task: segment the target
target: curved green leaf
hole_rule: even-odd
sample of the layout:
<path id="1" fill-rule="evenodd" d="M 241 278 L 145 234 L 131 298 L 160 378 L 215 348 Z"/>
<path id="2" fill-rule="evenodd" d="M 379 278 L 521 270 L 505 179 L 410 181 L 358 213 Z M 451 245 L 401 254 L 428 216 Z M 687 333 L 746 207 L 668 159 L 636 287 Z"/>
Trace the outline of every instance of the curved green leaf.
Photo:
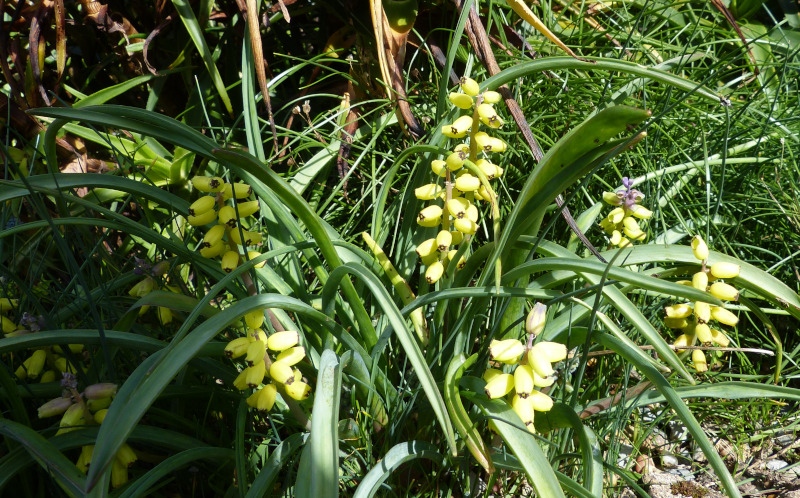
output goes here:
<path id="1" fill-rule="evenodd" d="M 404 463 L 419 458 L 426 458 L 432 460 L 441 465 L 444 461 L 444 457 L 440 454 L 435 446 L 423 441 L 410 441 L 395 445 L 385 455 L 364 477 L 355 492 L 354 498 L 370 498 L 374 496 L 388 477 Z"/>

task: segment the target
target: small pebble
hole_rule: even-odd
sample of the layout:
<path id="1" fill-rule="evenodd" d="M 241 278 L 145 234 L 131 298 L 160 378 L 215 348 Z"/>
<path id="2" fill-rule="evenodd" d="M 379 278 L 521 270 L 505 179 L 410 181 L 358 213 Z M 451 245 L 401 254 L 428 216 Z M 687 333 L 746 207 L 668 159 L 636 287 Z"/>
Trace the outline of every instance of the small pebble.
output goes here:
<path id="1" fill-rule="evenodd" d="M 696 449 L 693 454 L 692 459 L 696 462 L 700 463 L 704 463 L 708 461 L 705 455 L 701 449 Z"/>
<path id="2" fill-rule="evenodd" d="M 793 434 L 785 434 L 779 436 L 774 439 L 775 443 L 781 446 L 785 447 L 790 445 L 795 442 L 796 438 Z"/>
<path id="3" fill-rule="evenodd" d="M 789 465 L 786 461 L 778 459 L 774 459 L 776 460 L 771 460 L 766 463 L 767 470 L 773 471 L 777 471 Z"/>
<path id="4" fill-rule="evenodd" d="M 664 454 L 661 458 L 662 468 L 669 469 L 674 468 L 678 466 L 678 459 L 674 455 L 668 454 Z"/>

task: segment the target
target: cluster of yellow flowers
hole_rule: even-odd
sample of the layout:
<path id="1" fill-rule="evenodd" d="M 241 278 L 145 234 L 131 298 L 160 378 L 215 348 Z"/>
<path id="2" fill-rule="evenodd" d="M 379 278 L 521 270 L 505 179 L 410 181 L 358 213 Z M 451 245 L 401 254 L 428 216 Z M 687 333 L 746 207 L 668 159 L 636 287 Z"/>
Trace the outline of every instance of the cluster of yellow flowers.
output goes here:
<path id="1" fill-rule="evenodd" d="M 738 318 L 734 313 L 722 307 L 711 305 L 705 302 L 698 301 L 693 303 L 682 303 L 666 307 L 664 323 L 667 327 L 683 331 L 674 342 L 675 347 L 692 346 L 698 342 L 708 347 L 713 343 L 726 348 L 730 343 L 729 338 L 721 331 L 708 325 L 713 321 L 730 326 L 736 326 Z M 701 236 L 695 236 L 691 243 L 694 256 L 701 262 L 701 269 L 693 275 L 691 281 L 687 280 L 678 282 L 709 293 L 721 300 L 734 301 L 738 300 L 738 291 L 731 285 L 722 281 L 722 279 L 731 279 L 739 276 L 740 266 L 734 263 L 719 262 L 706 266 L 709 250 Z M 702 350 L 696 349 L 692 351 L 692 362 L 698 372 L 708 371 L 707 358 Z"/>
<path id="2" fill-rule="evenodd" d="M 229 273 L 238 266 L 245 255 L 250 260 L 261 255 L 258 251 L 246 249 L 251 246 L 261 245 L 262 235 L 259 231 L 247 231 L 241 220 L 260 212 L 259 200 L 246 200 L 252 193 L 252 187 L 244 183 L 226 183 L 219 177 L 196 176 L 191 179 L 192 184 L 198 191 L 210 194 L 201 197 L 190 206 L 188 221 L 192 226 L 203 226 L 216 222 L 206 233 L 199 247 L 200 254 L 207 258 L 215 258 L 221 255 L 221 266 L 224 271 Z M 224 204 L 231 199 L 235 199 L 234 205 Z"/>
<path id="3" fill-rule="evenodd" d="M 44 418 L 62 415 L 56 435 L 80 429 L 84 427 L 95 426 L 102 424 L 104 420 L 117 389 L 117 385 L 110 383 L 101 383 L 87 386 L 82 393 L 78 393 L 76 377 L 70 373 L 65 373 L 62 377 L 61 384 L 63 389 L 62 396 L 51 400 L 42 405 L 38 409 L 38 418 Z M 118 451 L 112 464 L 111 475 L 112 488 L 117 488 L 128 482 L 128 469 L 138 458 L 135 451 L 125 442 Z M 86 473 L 93 454 L 94 445 L 83 445 L 75 466 L 82 472 Z"/>
<path id="4" fill-rule="evenodd" d="M 159 288 L 159 283 L 156 279 L 163 276 L 166 272 L 169 264 L 164 260 L 152 267 L 143 260 L 136 258 L 136 266 L 134 273 L 147 276 L 131 288 L 128 292 L 130 296 L 140 298 Z M 164 326 L 172 322 L 173 316 L 173 312 L 169 307 L 157 306 L 156 309 L 158 321 Z M 164 284 L 162 287 L 172 292 L 180 293 L 180 289 L 176 287 Z M 150 305 L 144 305 L 139 310 L 139 317 L 149 311 Z"/>
<path id="5" fill-rule="evenodd" d="M 644 199 L 644 194 L 633 188 L 633 182 L 627 177 L 623 177 L 623 189 L 613 192 L 603 192 L 603 198 L 605 202 L 615 207 L 599 223 L 609 238 L 610 245 L 622 248 L 631 245 L 633 241 L 640 242 L 645 240 L 646 234 L 638 224 L 637 219 L 645 220 L 651 218 L 653 213 L 639 203 Z"/>
<path id="6" fill-rule="evenodd" d="M 533 344 L 534 338 L 544 329 L 546 318 L 546 306 L 540 303 L 536 303 L 526 319 L 526 331 L 528 335 L 528 342 L 527 346 L 517 339 L 493 340 L 489 345 L 490 360 L 505 365 L 517 367 L 511 372 L 505 372 L 500 368 L 488 368 L 482 377 L 486 382 L 485 393 L 491 399 L 509 396 L 512 407 L 524 423 L 530 432 L 534 432 L 534 411 L 546 412 L 552 408 L 553 402 L 550 396 L 536 389 L 551 386 L 555 380 L 552 363 L 564 360 L 567 355 L 566 346 L 557 342 L 540 341 Z"/>
<path id="7" fill-rule="evenodd" d="M 242 390 L 249 388 L 255 390 L 247 399 L 247 403 L 258 410 L 269 411 L 274 406 L 278 393 L 278 387 L 290 397 L 299 401 L 308 398 L 312 389 L 295 365 L 305 358 L 305 348 L 299 345 L 300 336 L 298 331 L 283 331 L 267 336 L 262 327 L 264 320 L 264 310 L 256 310 L 245 314 L 246 335 L 230 341 L 226 346 L 224 352 L 227 357 L 233 359 L 244 356 L 247 367 L 242 370 L 233 383 L 237 389 Z M 274 360 L 267 355 L 268 350 L 278 353 Z M 270 380 L 267 384 L 263 383 L 268 374 Z"/>
<path id="8" fill-rule="evenodd" d="M 469 142 L 457 145 L 445 160 L 438 159 L 431 162 L 433 172 L 444 179 L 444 184 L 432 183 L 415 189 L 415 195 L 419 200 L 436 201 L 422 209 L 417 217 L 417 223 L 424 227 L 441 227 L 438 235 L 419 244 L 416 250 L 426 268 L 425 279 L 432 284 L 438 281 L 444 273 L 446 263 L 456 256 L 458 246 L 469 236 L 476 233 L 479 220 L 479 212 L 475 202 L 483 200 L 495 203 L 495 193 L 475 175 L 479 169 L 488 180 L 500 177 L 504 170 L 478 154 L 504 153 L 507 147 L 504 141 L 479 130 L 480 123 L 494 130 L 502 126 L 503 121 L 492 105 L 502 100 L 500 94 L 493 91 L 480 92 L 478 82 L 469 78 L 462 78 L 460 87 L 463 93 L 450 93 L 449 100 L 454 106 L 471 112 L 456 119 L 453 123 L 442 127 L 442 133 L 446 136 L 455 139 L 469 138 Z M 456 264 L 459 270 L 465 265 L 466 261 L 462 256 Z"/>

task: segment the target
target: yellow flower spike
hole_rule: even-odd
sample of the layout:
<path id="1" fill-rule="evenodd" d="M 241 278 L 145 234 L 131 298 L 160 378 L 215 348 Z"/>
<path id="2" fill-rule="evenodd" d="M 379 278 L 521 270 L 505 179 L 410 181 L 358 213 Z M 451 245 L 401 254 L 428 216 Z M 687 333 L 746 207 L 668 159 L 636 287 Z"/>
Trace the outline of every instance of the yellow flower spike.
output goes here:
<path id="1" fill-rule="evenodd" d="M 567 353 L 565 345 L 547 341 L 543 341 L 535 344 L 528 352 L 528 362 L 532 369 L 540 376 L 544 378 L 551 376 L 554 372 L 551 363 L 565 359 Z"/>
<path id="2" fill-rule="evenodd" d="M 269 411 L 273 408 L 277 395 L 277 388 L 275 384 L 269 383 L 261 389 L 257 391 L 247 398 L 247 403 L 248 405 L 261 411 Z"/>
<path id="3" fill-rule="evenodd" d="M 674 350 L 678 353 L 682 353 L 686 350 L 680 348 L 691 345 L 692 341 L 691 337 L 686 334 L 682 334 L 677 337 L 672 345 L 679 349 Z"/>
<path id="4" fill-rule="evenodd" d="M 709 292 L 714 296 L 721 300 L 734 301 L 738 301 L 739 295 L 738 290 L 734 287 L 730 285 L 723 282 L 715 282 L 709 287 Z"/>
<path id="5" fill-rule="evenodd" d="M 133 297 L 142 297 L 150 293 L 155 287 L 155 280 L 151 277 L 147 277 L 132 287 L 128 292 L 129 295 Z M 5 332 L 5 323 L 3 323 L 3 329 Z"/>
<path id="6" fill-rule="evenodd" d="M 723 324 L 730 326 L 736 326 L 739 320 L 737 316 L 733 313 L 725 308 L 716 306 L 711 306 L 711 317 L 715 320 Z"/>
<path id="7" fill-rule="evenodd" d="M 692 351 L 692 361 L 695 368 L 697 372 L 705 372 L 708 370 L 708 366 L 705 354 L 702 350 L 697 349 Z"/>
<path id="8" fill-rule="evenodd" d="M 24 363 L 27 369 L 27 378 L 32 379 L 37 379 L 42 372 L 43 371 L 47 354 L 45 350 L 40 349 L 33 352 L 28 360 L 27 359 Z"/>
<path id="9" fill-rule="evenodd" d="M 430 264 L 427 268 L 425 273 L 425 277 L 426 281 L 430 284 L 435 284 L 442 276 L 444 272 L 444 266 L 442 262 L 437 260 Z"/>
<path id="10" fill-rule="evenodd" d="M 214 208 L 216 204 L 216 200 L 215 196 L 205 196 L 201 197 L 191 204 L 188 210 L 189 215 L 198 216 L 205 213 Z"/>
<path id="11" fill-rule="evenodd" d="M 449 125 L 443 125 L 441 129 L 442 134 L 450 138 L 463 138 L 470 130 L 474 124 L 474 118 L 470 115 L 466 115 L 458 118 L 456 121 Z"/>
<path id="12" fill-rule="evenodd" d="M 514 374 L 515 391 L 518 396 L 525 398 L 529 396 L 533 391 L 535 386 L 534 381 L 534 372 L 530 366 L 526 365 L 520 365 L 515 369 Z"/>
<path id="13" fill-rule="evenodd" d="M 485 394 L 491 399 L 499 398 L 504 396 L 510 392 L 514 387 L 514 378 L 512 374 L 502 373 L 492 377 L 487 383 L 485 387 Z"/>
<path id="14" fill-rule="evenodd" d="M 466 212 L 469 207 L 471 203 L 466 199 L 462 197 L 459 197 L 450 199 L 446 203 L 446 207 L 450 215 L 454 218 L 458 219 L 466 217 Z"/>
<path id="15" fill-rule="evenodd" d="M 694 274 L 692 278 L 692 285 L 695 289 L 703 291 L 707 290 L 708 282 L 708 275 L 703 271 L 699 271 Z"/>
<path id="16" fill-rule="evenodd" d="M 264 357 L 266 353 L 266 344 L 260 340 L 256 340 L 248 343 L 247 352 L 245 360 L 248 366 L 252 366 L 257 363 L 264 361 Z"/>
<path id="17" fill-rule="evenodd" d="M 455 106 L 461 109 L 467 110 L 472 108 L 474 101 L 472 97 L 468 95 L 461 93 L 452 93 L 452 91 L 449 95 L 449 101 Z"/>
<path id="18" fill-rule="evenodd" d="M 713 338 L 710 327 L 705 323 L 698 323 L 695 327 L 694 331 L 698 341 L 703 344 L 708 344 L 712 342 Z"/>
<path id="19" fill-rule="evenodd" d="M 719 262 L 711 265 L 710 269 L 711 275 L 717 278 L 725 279 L 738 277 L 740 272 L 740 265 L 734 263 L 724 262 Z"/>
<path id="20" fill-rule="evenodd" d="M 624 200 L 614 192 L 603 192 L 602 197 L 605 202 L 610 205 L 616 206 L 620 206 Z"/>
<path id="21" fill-rule="evenodd" d="M 707 259 L 709 255 L 709 251 L 708 247 L 702 238 L 698 235 L 692 239 L 691 243 L 691 247 L 695 258 L 702 261 Z"/>
<path id="22" fill-rule="evenodd" d="M 431 167 L 432 171 L 437 175 L 441 177 L 445 176 L 447 169 L 447 163 L 443 160 L 437 160 L 432 160 Z"/>
<path id="23" fill-rule="evenodd" d="M 685 328 L 688 324 L 687 318 L 664 317 L 664 325 L 671 329 L 681 329 Z"/>
<path id="24" fill-rule="evenodd" d="M 526 317 L 525 327 L 526 333 L 536 337 L 543 331 L 546 324 L 547 310 L 547 306 L 539 302 L 536 302 Z"/>
<path id="25" fill-rule="evenodd" d="M 171 309 L 169 308 L 159 306 L 156 308 L 156 312 L 157 318 L 161 325 L 168 325 L 173 319 L 174 315 Z"/>
<path id="26" fill-rule="evenodd" d="M 230 236 L 232 241 L 237 244 L 244 246 L 248 246 L 257 245 L 261 244 L 262 240 L 262 234 L 258 232 L 254 232 L 243 230 L 241 232 L 237 229 L 235 229 L 230 231 Z M 242 234 L 245 237 L 242 240 Z"/>
<path id="27" fill-rule="evenodd" d="M 217 212 L 213 209 L 196 216 L 189 215 L 187 219 L 190 225 L 195 226 L 203 226 L 209 224 L 213 222 L 217 219 Z"/>
<path id="28" fill-rule="evenodd" d="M 301 381 L 295 381 L 290 384 L 286 385 L 285 389 L 288 395 L 292 398 L 298 401 L 301 401 L 309 397 L 311 392 L 311 387 L 307 384 Z"/>
<path id="29" fill-rule="evenodd" d="M 460 86 L 463 92 L 468 95 L 472 97 L 477 96 L 480 90 L 479 84 L 473 79 L 468 77 L 462 77 L 460 80 Z"/>
<path id="30" fill-rule="evenodd" d="M 258 200 L 253 200 L 251 201 L 241 202 L 237 204 L 236 209 L 237 207 L 240 218 L 248 217 L 257 213 L 260 209 L 260 205 Z"/>
<path id="31" fill-rule="evenodd" d="M 730 345 L 730 340 L 724 333 L 719 330 L 715 329 L 711 329 L 712 341 L 722 347 L 726 347 Z"/>
<path id="32" fill-rule="evenodd" d="M 697 319 L 699 323 L 705 323 L 711 320 L 711 315 L 710 304 L 705 302 L 697 301 L 699 302 L 695 302 L 694 309 L 694 314 Z"/>
<path id="33" fill-rule="evenodd" d="M 249 337 L 239 337 L 229 342 L 224 349 L 224 355 L 228 358 L 237 358 L 247 353 L 249 346 L 252 341 Z"/>
<path id="34" fill-rule="evenodd" d="M 300 342 L 300 334 L 296 331 L 280 331 L 282 332 L 277 332 L 269 336 L 267 341 L 267 345 L 270 350 L 277 351 L 282 351 L 295 346 Z"/>
<path id="35" fill-rule="evenodd" d="M 463 233 L 457 230 L 451 230 L 450 232 L 452 236 L 451 246 L 452 245 L 456 246 L 460 245 L 463 240 Z"/>
<path id="36" fill-rule="evenodd" d="M 436 238 L 431 238 L 424 241 L 417 246 L 416 249 L 417 254 L 422 258 L 424 258 L 434 254 L 437 249 L 436 242 Z"/>
<path id="37" fill-rule="evenodd" d="M 630 209 L 631 214 L 635 217 L 641 219 L 650 219 L 653 215 L 652 211 L 638 204 L 634 204 Z"/>
<path id="38" fill-rule="evenodd" d="M 225 225 L 230 228 L 236 228 L 238 224 L 238 219 L 236 215 L 235 209 L 231 206 L 223 206 L 218 213 L 218 219 L 220 224 Z"/>
<path id="39" fill-rule="evenodd" d="M 415 189 L 415 198 L 422 200 L 432 200 L 437 198 L 444 190 L 441 185 L 433 184 L 427 184 Z"/>
<path id="40" fill-rule="evenodd" d="M 692 307 L 687 304 L 678 304 L 674 305 L 665 307 L 665 313 L 668 318 L 686 318 L 690 316 L 693 311 Z"/>
<path id="41" fill-rule="evenodd" d="M 294 373 L 292 367 L 288 364 L 284 362 L 277 361 L 272 363 L 270 367 L 269 373 L 271 378 L 277 382 L 283 384 L 287 383 L 290 379 L 294 381 Z"/>
<path id="42" fill-rule="evenodd" d="M 123 466 L 130 467 L 138 458 L 135 452 L 130 446 L 124 443 L 117 452 L 115 457 Z"/>
<path id="43" fill-rule="evenodd" d="M 57 380 L 58 376 L 57 372 L 54 370 L 46 370 L 40 377 L 39 383 L 43 383 L 54 382 Z"/>
<path id="44" fill-rule="evenodd" d="M 477 224 L 471 220 L 464 218 L 456 219 L 454 223 L 454 227 L 465 235 L 472 235 L 476 233 L 477 229 Z"/>
<path id="45" fill-rule="evenodd" d="M 59 424 L 59 429 L 55 435 L 58 435 L 69 432 L 85 425 L 84 414 L 85 413 L 83 405 L 77 403 L 70 406 L 64 413 Z"/>
<path id="46" fill-rule="evenodd" d="M 218 177 L 196 176 L 191 179 L 192 186 L 199 191 L 206 193 L 214 193 L 221 192 L 224 187 L 224 182 L 222 178 Z"/>
<path id="47" fill-rule="evenodd" d="M 443 211 L 442 208 L 437 205 L 430 205 L 420 211 L 417 217 L 417 222 L 420 226 L 427 227 L 433 227 L 440 224 Z"/>
<path id="48" fill-rule="evenodd" d="M 491 115 L 487 111 L 483 111 L 488 114 L 480 116 L 481 123 L 493 129 L 498 129 L 503 126 L 504 120 L 492 109 Z M 491 108 L 490 104 L 483 104 L 480 106 L 486 106 Z"/>
<path id="49" fill-rule="evenodd" d="M 539 391 L 534 391 L 527 399 L 530 401 L 535 411 L 546 412 L 551 410 L 554 404 L 552 398 L 546 394 Z"/>
<path id="50" fill-rule="evenodd" d="M 479 179 L 471 174 L 463 174 L 457 178 L 455 182 L 455 186 L 459 191 L 464 192 L 473 192 L 477 190 L 482 185 Z"/>
<path id="51" fill-rule="evenodd" d="M 535 433 L 534 422 L 535 411 L 533 405 L 530 400 L 517 394 L 512 399 L 511 405 L 513 410 L 514 410 L 531 433 Z"/>
<path id="52" fill-rule="evenodd" d="M 114 459 L 112 464 L 111 473 L 111 485 L 113 489 L 118 488 L 127 483 L 129 479 L 128 474 L 128 469 L 123 465 L 116 459 Z"/>
<path id="53" fill-rule="evenodd" d="M 247 369 L 241 371 L 238 375 L 233 382 L 233 386 L 239 390 L 244 390 L 248 388 L 246 381 L 247 373 Z"/>
<path id="54" fill-rule="evenodd" d="M 266 374 L 266 366 L 263 360 L 249 367 L 244 370 L 246 372 L 245 382 L 249 388 L 254 388 L 262 383 Z M 272 370 L 270 367 L 270 374 Z"/>
<path id="55" fill-rule="evenodd" d="M 622 207 L 617 207 L 608 213 L 606 218 L 611 224 L 616 225 L 622 222 L 622 221 L 625 216 L 625 211 Z"/>
<path id="56" fill-rule="evenodd" d="M 457 151 L 449 155 L 445 160 L 447 168 L 451 171 L 455 171 L 461 168 L 468 156 L 468 152 L 462 151 Z"/>
<path id="57" fill-rule="evenodd" d="M 285 350 L 279 354 L 277 358 L 277 362 L 285 363 L 292 366 L 300 362 L 306 355 L 305 348 L 301 346 L 297 346 L 292 348 Z"/>
<path id="58" fill-rule="evenodd" d="M 224 252 L 227 248 L 226 244 L 222 240 L 218 240 L 211 245 L 207 247 L 202 247 L 199 252 L 202 257 L 207 258 L 214 258 L 218 256 Z M 215 227 L 223 227 L 220 225 L 215 225 Z"/>
<path id="59" fill-rule="evenodd" d="M 221 267 L 224 272 L 229 273 L 237 267 L 239 263 L 239 256 L 238 252 L 234 251 L 226 251 L 222 257 Z"/>
<path id="60" fill-rule="evenodd" d="M 466 265 L 466 259 L 464 255 L 462 255 L 456 264 L 456 268 L 459 270 L 463 269 Z M 457 249 L 452 249 L 454 250 L 450 250 L 447 254 L 447 259 L 450 261 L 454 260 L 453 259 L 456 255 L 458 251 Z"/>
<path id="61" fill-rule="evenodd" d="M 245 322 L 248 327 L 252 329 L 257 329 L 261 327 L 265 320 L 264 311 L 263 309 L 256 309 L 245 314 L 244 316 Z"/>
<path id="62" fill-rule="evenodd" d="M 101 409 L 97 411 L 96 411 L 93 416 L 94 419 L 97 424 L 102 424 L 108 412 L 108 409 Z"/>
<path id="63" fill-rule="evenodd" d="M 492 360 L 507 364 L 516 364 L 519 360 L 525 351 L 525 347 L 522 342 L 516 339 L 507 339 L 503 340 L 492 340 L 489 346 L 489 353 Z"/>
<path id="64" fill-rule="evenodd" d="M 448 249 L 452 242 L 452 235 L 450 231 L 446 230 L 441 230 L 437 235 L 436 240 L 436 247 L 439 251 L 443 252 L 447 252 Z"/>
<path id="65" fill-rule="evenodd" d="M 622 238 L 622 234 L 617 230 L 613 230 L 611 234 L 610 240 L 610 244 L 614 245 L 615 246 L 619 245 L 620 242 Z"/>
<path id="66" fill-rule="evenodd" d="M 252 194 L 252 187 L 244 183 L 237 182 L 232 185 L 226 183 L 223 188 L 222 195 L 223 199 L 228 200 L 234 197 L 234 192 L 236 199 L 243 199 L 247 197 Z"/>

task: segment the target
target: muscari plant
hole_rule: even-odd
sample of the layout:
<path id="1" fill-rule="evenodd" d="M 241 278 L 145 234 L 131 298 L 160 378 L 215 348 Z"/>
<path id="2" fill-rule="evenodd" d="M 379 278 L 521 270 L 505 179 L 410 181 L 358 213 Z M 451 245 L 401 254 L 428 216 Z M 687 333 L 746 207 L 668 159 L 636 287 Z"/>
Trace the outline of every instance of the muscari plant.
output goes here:
<path id="1" fill-rule="evenodd" d="M 546 236 L 546 213 L 555 197 L 635 146 L 652 114 L 633 107 L 611 106 L 596 112 L 553 144 L 511 198 L 500 199 L 489 182 L 515 166 L 504 152 L 515 145 L 493 136 L 502 124 L 494 89 L 542 70 L 606 70 L 650 79 L 718 105 L 719 95 L 688 80 L 624 61 L 545 58 L 505 70 L 480 84 L 467 77 L 449 101 L 467 114 L 441 117 L 426 142 L 397 156 L 392 169 L 413 162 L 409 192 L 386 202 L 395 181 L 389 174 L 377 198 L 403 215 L 396 220 L 405 237 L 390 238 L 389 220 L 377 215 L 366 238 L 370 254 L 333 229 L 283 177 L 266 167 L 259 129 L 245 119 L 250 152 L 226 146 L 182 123 L 148 111 L 108 105 L 36 110 L 36 115 L 53 119 L 44 138 L 45 162 L 55 169 L 55 138 L 62 127 L 79 123 L 125 130 L 161 152 L 173 145 L 174 161 L 198 158 L 203 166 L 190 183 L 205 195 L 166 191 L 130 178 L 51 172 L 1 186 L 5 198 L 56 196 L 75 209 L 87 209 L 136 237 L 134 243 L 191 271 L 180 272 L 181 294 L 143 286 L 129 312 L 110 329 L 71 329 L 68 316 L 54 322 L 61 328 L 14 336 L 13 329 L 0 342 L 3 359 L 28 376 L 40 362 L 23 363 L 43 348 L 75 343 L 92 347 L 75 376 L 111 374 L 115 361 L 102 358 L 109 345 L 149 353 L 126 372 L 107 408 L 90 413 L 90 381 L 82 394 L 70 377 L 58 402 L 82 429 L 60 434 L 9 420 L 0 422 L 2 434 L 22 444 L 1 460 L 5 482 L 23 473 L 13 460 L 37 460 L 67 493 L 103 495 L 109 485 L 124 485 L 122 493 L 145 493 L 159 478 L 193 461 L 212 460 L 229 478 L 231 491 L 269 494 L 279 475 L 294 496 L 335 496 L 341 488 L 364 497 L 375 494 L 405 462 L 427 458 L 447 469 L 480 465 L 489 484 L 497 483 L 498 469 L 524 474 L 539 496 L 600 496 L 604 487 L 602 448 L 592 429 L 577 416 L 576 406 L 597 400 L 580 398 L 589 351 L 601 348 L 615 352 L 653 384 L 656 395 L 676 412 L 707 456 L 725 491 L 736 496 L 736 484 L 683 398 L 719 392 L 701 385 L 643 312 L 638 298 L 647 291 L 687 304 L 693 314 L 682 329 L 689 347 L 689 326 L 699 343 L 709 343 L 697 328 L 714 318 L 702 308 L 719 309 L 731 293 L 718 293 L 698 276 L 689 286 L 648 275 L 642 269 L 649 264 L 691 266 L 740 286 L 740 291 L 773 303 L 797 317 L 797 295 L 761 270 L 714 251 L 696 253 L 688 247 L 647 244 L 636 219 L 649 218 L 630 182 L 603 199 L 615 207 L 605 226 L 613 247 L 602 254 L 608 263 L 581 257 Z M 197 371 L 220 401 L 209 412 L 210 425 L 226 436 L 219 439 L 197 430 L 199 441 L 182 438 L 181 418 L 171 420 L 163 407 L 173 393 L 190 396 L 192 390 L 181 391 Z M 68 189 L 90 182 L 156 207 L 136 222 L 107 207 L 110 197 L 78 199 Z M 798 396 L 793 390 L 721 382 L 714 385 L 739 397 Z M 160 320 L 164 337 L 138 326 L 139 310 L 148 304 L 170 309 L 171 321 Z M 245 433 L 256 433 L 271 441 L 269 457 L 249 459 Z M 127 467 L 134 461 L 128 451 L 148 453 L 155 448 L 166 452 L 164 465 Z M 120 290 L 136 288 L 142 277 L 133 271 L 115 282 Z M 414 286 L 415 264 L 402 261 L 415 253 L 423 259 L 420 283 Z M 167 229 L 153 230 L 147 220 L 154 214 L 172 219 Z M 65 210 L 64 225 L 77 227 L 85 221 Z M 266 250 L 251 254 L 248 228 Z M 555 463 L 580 456 L 574 471 Z M 269 230 L 244 219 L 258 213 Z M 641 352 L 642 344 L 657 350 L 659 359 Z M 75 306 L 91 308 L 89 291 Z M 358 457 L 339 457 L 344 444 Z M 491 210 L 491 231 L 480 210 Z M 340 482 L 340 471 L 358 478 Z M 447 146 L 446 139 L 466 141 Z"/>

